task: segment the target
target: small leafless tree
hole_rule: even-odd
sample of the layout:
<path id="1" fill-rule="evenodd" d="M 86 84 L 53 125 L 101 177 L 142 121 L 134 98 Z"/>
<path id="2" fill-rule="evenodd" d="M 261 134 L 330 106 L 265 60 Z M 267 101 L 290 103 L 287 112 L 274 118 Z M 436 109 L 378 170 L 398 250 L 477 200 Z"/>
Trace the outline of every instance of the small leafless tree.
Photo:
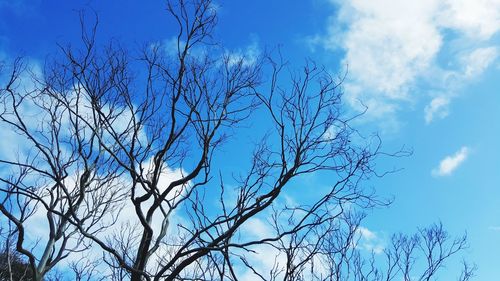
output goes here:
<path id="1" fill-rule="evenodd" d="M 362 281 L 403 280 L 407 281 L 416 280 L 437 280 L 439 270 L 444 268 L 446 263 L 452 256 L 468 247 L 465 235 L 454 239 L 448 234 L 441 224 L 436 224 L 418 230 L 416 234 L 410 235 L 400 233 L 393 235 L 388 244 L 366 246 L 366 243 L 373 243 L 363 232 L 368 230 L 359 227 L 364 216 L 346 212 L 332 224 L 314 229 L 313 233 L 296 233 L 285 244 L 283 240 L 275 246 L 280 252 L 286 253 L 285 257 L 286 263 L 278 269 L 285 274 L 278 278 L 268 277 L 263 280 L 346 280 Z M 471 280 L 477 267 L 464 262 L 461 273 L 457 273 L 457 280 L 462 281 Z"/>
<path id="2" fill-rule="evenodd" d="M 61 45 L 62 56 L 46 64 L 41 74 L 30 73 L 31 87 L 25 87 L 22 73 L 27 73 L 22 60 L 15 61 L 0 95 L 2 106 L 0 120 L 28 144 L 26 151 L 21 150 L 16 159 L 2 159 L 2 192 L 0 209 L 6 218 L 15 225 L 17 236 L 16 250 L 26 256 L 37 281 L 72 252 L 89 253 L 97 247 L 104 252 L 108 277 L 113 280 L 240 280 L 245 273 L 253 274 L 264 280 L 306 280 L 313 277 L 319 280 L 347 280 L 338 273 L 346 271 L 360 280 L 364 269 L 354 243 L 359 221 L 353 210 L 388 204 L 360 183 L 378 174 L 374 168 L 375 159 L 382 155 L 379 136 L 362 137 L 351 125 L 356 116 L 349 117 L 343 113 L 341 84 L 343 80 L 310 61 L 297 72 L 280 57 L 276 59 L 266 54 L 255 56 L 235 54 L 216 44 L 212 36 L 217 21 L 215 5 L 209 0 L 167 1 L 167 9 L 178 24 L 178 32 L 172 46 L 149 44 L 138 53 L 130 53 L 116 42 L 99 48 L 96 43 L 96 25 L 90 28 L 83 25 L 82 48 Z M 252 122 L 261 122 L 253 132 L 253 152 L 246 159 L 243 151 L 240 161 L 245 171 L 214 170 L 224 162 L 223 145 Z M 49 236 L 38 240 L 28 237 L 31 218 L 46 221 Z M 255 263 L 266 247 L 271 249 L 267 254 L 278 255 L 268 277 Z M 74 271 L 79 280 L 92 279 L 100 265 L 90 262 L 91 271 L 75 266 Z M 321 186 L 300 182 L 307 174 L 324 178 Z M 270 228 L 261 233 L 249 233 L 255 223 L 267 223 Z M 432 276 L 441 263 L 432 261 L 426 276 Z M 286 199 L 289 194 L 307 194 L 303 200 Z M 321 268 L 328 278 L 318 278 L 313 268 Z M 450 255 L 463 248 L 462 243 L 449 248 Z M 399 266 L 403 252 L 395 250 L 397 257 Z"/>

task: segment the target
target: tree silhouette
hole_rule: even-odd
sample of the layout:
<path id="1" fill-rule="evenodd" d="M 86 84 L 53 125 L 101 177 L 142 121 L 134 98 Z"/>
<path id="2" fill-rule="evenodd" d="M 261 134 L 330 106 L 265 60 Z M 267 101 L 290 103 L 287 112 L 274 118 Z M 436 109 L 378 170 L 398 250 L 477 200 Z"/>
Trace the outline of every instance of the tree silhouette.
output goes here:
<path id="1" fill-rule="evenodd" d="M 430 280 L 446 259 L 465 247 L 465 239 L 454 240 L 448 247 L 449 237 L 440 226 L 421 231 L 418 237 L 395 236 L 390 247 L 385 250 L 387 270 L 385 274 L 359 252 L 355 242 L 361 218 L 357 211 L 388 204 L 362 185 L 367 179 L 379 175 L 375 169 L 376 158 L 389 155 L 381 151 L 381 141 L 377 135 L 364 137 L 352 125 L 357 116 L 344 115 L 341 85 L 345 77 L 333 75 L 310 60 L 297 72 L 276 52 L 257 56 L 237 55 L 226 50 L 212 38 L 217 21 L 215 4 L 210 0 L 182 1 L 167 1 L 167 10 L 179 26 L 175 44 L 168 51 L 162 44 L 149 44 L 138 52 L 132 53 L 114 41 L 101 48 L 96 42 L 97 23 L 89 28 L 82 19 L 82 42 L 81 47 L 61 46 L 61 56 L 47 62 L 42 74 L 31 72 L 22 59 L 15 60 L 10 67 L 4 66 L 2 73 L 9 73 L 1 92 L 0 121 L 18 135 L 27 148 L 14 159 L 1 158 L 1 180 L 0 212 L 15 226 L 17 252 L 26 257 L 33 280 L 42 280 L 50 270 L 70 255 L 88 253 L 87 261 L 72 267 L 77 279 L 107 278 L 114 280 L 243 280 L 242 275 L 251 274 L 263 280 L 392 280 L 399 274 L 409 281 L 415 250 L 420 247 L 429 260 L 420 280 Z M 243 171 L 227 171 L 220 168 L 224 158 L 223 148 L 247 125 L 260 120 L 263 131 L 247 159 L 241 158 Z M 35 243 L 28 238 L 33 222 L 45 221 L 49 236 Z M 307 186 L 299 181 L 306 175 L 322 176 L 325 187 Z M 269 272 L 263 272 L 256 259 L 273 254 L 276 260 Z M 270 225 L 266 232 L 249 234 L 248 230 L 258 222 Z M 308 193 L 307 200 L 287 200 L 287 192 Z M 88 261 L 102 257 L 89 255 L 98 249 L 104 253 L 104 263 L 100 265 Z M 405 155 L 403 151 L 390 154 L 395 157 Z M 464 281 L 472 272 L 466 269 Z"/>

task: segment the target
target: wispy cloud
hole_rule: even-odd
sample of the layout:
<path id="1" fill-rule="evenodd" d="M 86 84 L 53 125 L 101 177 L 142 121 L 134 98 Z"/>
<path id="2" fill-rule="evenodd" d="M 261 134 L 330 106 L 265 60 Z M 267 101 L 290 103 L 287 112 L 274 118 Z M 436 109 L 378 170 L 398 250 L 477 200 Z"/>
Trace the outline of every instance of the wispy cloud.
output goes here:
<path id="1" fill-rule="evenodd" d="M 500 231 L 500 226 L 492 226 L 488 227 L 489 230 L 496 231 Z"/>
<path id="2" fill-rule="evenodd" d="M 448 105 L 452 99 L 467 81 L 482 74 L 498 57 L 498 50 L 491 44 L 491 39 L 500 29 L 500 0 L 424 0 L 420 1 L 382 0 L 354 0 L 346 1 L 330 0 L 339 7 L 338 14 L 333 17 L 328 26 L 328 34 L 319 40 L 315 37 L 314 42 L 322 42 L 327 49 L 342 49 L 346 52 L 343 61 L 348 67 L 350 80 L 346 82 L 345 87 L 348 100 L 355 107 L 359 107 L 359 99 L 368 107 L 368 115 L 377 118 L 386 117 L 397 112 L 405 103 L 413 104 L 418 100 L 431 98 L 424 111 L 427 124 L 437 118 L 444 118 L 449 114 Z M 427 87 L 421 87 L 422 83 Z"/>
<path id="3" fill-rule="evenodd" d="M 469 154 L 470 149 L 468 147 L 464 146 L 458 151 L 454 154 L 446 157 L 441 161 L 438 167 L 432 170 L 432 175 L 435 176 L 444 176 L 451 175 L 467 158 Z"/>
<path id="4" fill-rule="evenodd" d="M 379 254 L 383 252 L 385 248 L 384 246 L 383 239 L 382 239 L 374 232 L 365 227 L 359 226 L 356 230 L 357 235 L 359 236 L 355 246 L 356 248 Z"/>
<path id="5" fill-rule="evenodd" d="M 365 239 L 366 240 L 372 240 L 378 237 L 377 236 L 374 232 L 365 227 L 359 226 L 361 227 L 358 227 L 357 231 L 361 238 Z"/>
<path id="6" fill-rule="evenodd" d="M 449 113 L 449 104 L 450 100 L 448 97 L 442 96 L 438 96 L 434 98 L 433 98 L 429 104 L 424 108 L 425 115 L 425 119 L 426 123 L 430 123 L 431 122 L 437 117 L 442 118 L 446 117 Z"/>
<path id="7" fill-rule="evenodd" d="M 233 66 L 240 64 L 244 67 L 248 67 L 255 64 L 261 54 L 261 50 L 257 38 L 252 38 L 249 44 L 240 48 L 232 49 L 217 49 L 212 46 L 212 48 L 202 47 L 192 47 L 189 54 L 194 58 L 203 59 L 209 53 L 213 54 L 218 53 L 222 55 L 221 59 L 227 62 L 228 66 Z M 180 40 L 175 36 L 174 36 L 159 42 L 152 43 L 150 46 L 152 49 L 157 48 L 165 52 L 169 56 L 176 57 L 182 50 L 185 46 L 186 42 Z"/>
<path id="8" fill-rule="evenodd" d="M 26 1 L 22 0 L 0 0 L 0 9 L 9 9 L 9 11 L 14 13 L 17 15 L 27 16 L 31 16 L 34 15 L 38 7 L 40 6 L 41 0 Z"/>
<path id="9" fill-rule="evenodd" d="M 250 44 L 243 49 L 239 49 L 226 52 L 226 58 L 230 66 L 235 65 L 241 63 L 245 67 L 251 66 L 256 63 L 261 51 L 260 51 L 258 43 L 255 39 Z"/>
<path id="10" fill-rule="evenodd" d="M 498 51 L 497 47 L 487 47 L 483 48 L 479 48 L 466 55 L 462 57 L 462 61 L 465 66 L 464 75 L 469 78 L 473 78 L 477 76 L 482 74 L 495 60 L 498 56 Z"/>
<path id="11" fill-rule="evenodd" d="M 458 65 L 456 69 L 452 70 L 443 70 L 435 71 L 434 74 L 442 80 L 436 85 L 440 90 L 430 96 L 432 96 L 431 101 L 424 107 L 424 117 L 427 124 L 431 123 L 437 119 L 442 119 L 448 116 L 450 112 L 450 106 L 451 100 L 457 96 L 461 88 L 465 86 L 471 81 L 481 76 L 487 68 L 491 66 L 499 56 L 498 48 L 491 46 L 489 47 L 480 47 L 464 53 L 457 57 Z"/>

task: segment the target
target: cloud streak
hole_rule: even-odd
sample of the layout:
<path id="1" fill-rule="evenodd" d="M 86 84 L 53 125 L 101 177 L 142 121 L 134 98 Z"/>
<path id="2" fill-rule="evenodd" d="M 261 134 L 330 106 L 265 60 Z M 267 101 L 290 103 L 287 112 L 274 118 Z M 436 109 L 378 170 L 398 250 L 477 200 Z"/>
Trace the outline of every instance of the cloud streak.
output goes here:
<path id="1" fill-rule="evenodd" d="M 440 176 L 447 176 L 452 174 L 467 158 L 469 154 L 470 150 L 468 147 L 464 146 L 458 151 L 454 154 L 446 157 L 441 161 L 438 167 L 432 170 L 432 175 L 437 177 Z"/>

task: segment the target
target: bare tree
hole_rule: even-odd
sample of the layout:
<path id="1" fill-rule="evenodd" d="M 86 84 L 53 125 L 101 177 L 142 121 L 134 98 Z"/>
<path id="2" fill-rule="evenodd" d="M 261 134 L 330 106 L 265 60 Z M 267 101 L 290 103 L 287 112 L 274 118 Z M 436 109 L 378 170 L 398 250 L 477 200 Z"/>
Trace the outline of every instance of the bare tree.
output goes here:
<path id="1" fill-rule="evenodd" d="M 98 139 L 104 136 L 102 132 L 89 130 L 80 119 L 84 117 L 96 127 L 103 127 L 114 122 L 110 112 L 104 124 L 96 124 L 105 121 L 92 117 L 92 112 L 87 110 L 83 100 L 79 89 L 60 88 L 67 85 L 66 76 L 51 76 L 48 70 L 42 76 L 35 72 L 23 59 L 16 59 L 12 64 L 12 69 L 3 71 L 6 79 L 5 86 L 0 89 L 0 120 L 3 129 L 13 133 L 19 149 L 13 157 L 1 156 L 0 163 L 0 189 L 1 195 L 0 210 L 5 217 L 15 228 L 16 250 L 27 258 L 34 280 L 42 280 L 47 272 L 71 253 L 84 251 L 89 247 L 78 230 L 80 228 L 88 233 L 100 232 L 114 222 L 113 212 L 119 207 L 117 204 L 126 192 L 121 191 L 120 177 L 122 173 L 108 155 L 102 153 L 103 148 L 99 143 Z M 76 221 L 68 222 L 73 217 L 77 217 L 78 228 L 74 225 Z"/>
<path id="2" fill-rule="evenodd" d="M 62 57 L 47 63 L 41 76 L 31 72 L 32 88 L 23 87 L 24 64 L 20 59 L 14 62 L 5 86 L 0 91 L 2 106 L 0 120 L 18 134 L 29 145 L 16 159 L 0 159 L 3 172 L 0 179 L 3 183 L 0 210 L 16 227 L 17 235 L 16 249 L 27 258 L 37 281 L 73 251 L 89 253 L 98 246 L 104 253 L 110 280 L 238 280 L 248 272 L 266 280 L 302 280 L 319 276 L 311 271 L 318 267 L 329 274 L 317 280 L 352 280 L 341 277 L 340 272 L 348 272 L 360 280 L 366 280 L 363 264 L 354 247 L 359 220 L 354 210 L 389 204 L 360 183 L 374 176 L 381 176 L 373 169 L 376 158 L 387 154 L 380 152 L 381 142 L 377 135 L 364 137 L 351 127 L 353 118 L 343 113 L 341 84 L 344 76 L 336 77 L 310 60 L 299 72 L 291 69 L 283 59 L 264 54 L 257 57 L 233 54 L 216 43 L 212 37 L 217 20 L 215 7 L 211 0 L 167 1 L 167 9 L 178 24 L 175 47 L 150 43 L 138 53 L 130 53 L 116 42 L 99 48 L 96 43 L 96 25 L 89 28 L 82 24 L 82 48 L 61 45 Z M 255 122 L 264 118 L 264 130 L 243 166 L 247 172 L 213 171 L 224 158 L 220 148 L 233 137 L 245 122 Z M 40 219 L 42 212 L 49 229 L 49 236 L 27 249 L 30 217 Z M 277 255 L 268 277 L 251 256 L 262 257 L 264 248 L 272 249 L 266 254 Z M 426 275 L 430 278 L 445 259 L 463 248 L 462 243 L 451 246 L 444 256 L 429 263 Z M 325 186 L 303 185 L 299 180 L 305 175 L 322 176 Z M 77 280 L 91 279 L 96 271 L 74 266 Z M 267 232 L 256 235 L 246 233 L 258 221 L 271 225 Z M 285 195 L 293 192 L 311 195 L 304 201 L 286 200 Z M 404 252 L 396 251 L 398 267 Z M 431 242 L 434 236 L 419 241 Z M 92 269 L 101 265 L 90 263 Z"/>
<path id="3" fill-rule="evenodd" d="M 423 280 L 437 280 L 439 270 L 444 268 L 446 263 L 455 254 L 467 248 L 466 235 L 452 239 L 441 224 L 436 224 L 420 229 L 413 236 L 400 233 L 393 235 L 387 245 L 382 245 L 377 248 L 372 245 L 367 249 L 364 243 L 366 229 L 361 228 L 360 224 L 364 216 L 347 212 L 331 224 L 315 229 L 314 233 L 297 233 L 286 244 L 281 241 L 277 249 L 286 254 L 286 263 L 281 270 L 286 273 L 280 280 L 352 280 L 356 281 Z M 463 262 L 461 273 L 457 273 L 457 281 L 472 280 L 476 267 Z M 264 280 L 279 280 L 274 278 L 268 278 Z"/>
<path id="4" fill-rule="evenodd" d="M 15 250 L 14 239 L 14 234 L 11 223 L 7 223 L 7 229 L 1 229 L 0 234 L 4 244 L 1 249 L 0 256 L 0 280 L 6 280 L 10 281 L 17 280 L 21 281 L 24 280 L 32 280 L 32 275 L 29 266 L 22 257 L 20 253 Z"/>

